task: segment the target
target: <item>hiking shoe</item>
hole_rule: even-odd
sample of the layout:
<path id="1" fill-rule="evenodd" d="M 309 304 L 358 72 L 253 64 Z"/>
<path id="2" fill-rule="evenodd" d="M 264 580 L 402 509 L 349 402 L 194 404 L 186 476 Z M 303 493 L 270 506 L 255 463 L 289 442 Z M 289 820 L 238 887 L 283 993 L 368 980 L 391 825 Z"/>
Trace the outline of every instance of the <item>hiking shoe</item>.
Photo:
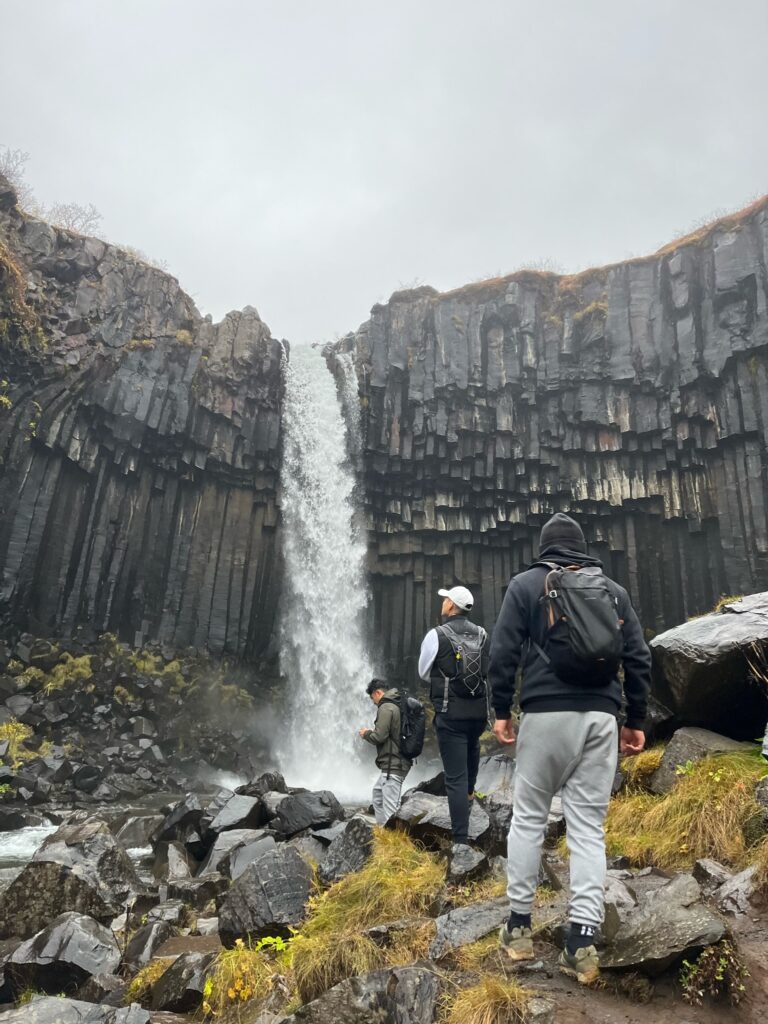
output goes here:
<path id="1" fill-rule="evenodd" d="M 581 984 L 587 985 L 596 981 L 600 973 L 599 957 L 595 945 L 578 948 L 574 954 L 570 953 L 566 947 L 561 953 L 558 961 L 558 965 L 562 973 L 575 978 Z"/>
<path id="2" fill-rule="evenodd" d="M 506 923 L 500 928 L 499 939 L 501 947 L 513 961 L 534 960 L 534 952 L 531 928 L 523 926 L 514 927 L 510 932 Z"/>

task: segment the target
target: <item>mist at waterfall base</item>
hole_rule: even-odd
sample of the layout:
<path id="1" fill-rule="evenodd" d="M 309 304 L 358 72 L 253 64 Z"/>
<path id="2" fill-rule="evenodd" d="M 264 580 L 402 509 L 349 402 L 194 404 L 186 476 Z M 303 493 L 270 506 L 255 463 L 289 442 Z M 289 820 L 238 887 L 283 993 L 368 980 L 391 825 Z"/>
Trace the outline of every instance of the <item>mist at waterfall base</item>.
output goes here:
<path id="1" fill-rule="evenodd" d="M 340 399 L 335 379 L 318 348 L 294 347 L 285 366 L 284 454 L 281 473 L 283 542 L 285 570 L 282 597 L 280 667 L 289 693 L 287 718 L 274 750 L 288 784 L 332 791 L 345 802 L 368 800 L 377 771 L 374 764 L 375 750 L 358 736 L 358 728 L 371 725 L 376 710 L 364 690 L 374 672 L 365 641 L 365 619 L 368 603 L 365 569 L 365 541 L 357 520 L 355 501 L 356 480 L 351 455 L 359 441 L 359 409 L 356 398 L 350 402 L 352 364 L 339 366 L 342 383 Z"/>

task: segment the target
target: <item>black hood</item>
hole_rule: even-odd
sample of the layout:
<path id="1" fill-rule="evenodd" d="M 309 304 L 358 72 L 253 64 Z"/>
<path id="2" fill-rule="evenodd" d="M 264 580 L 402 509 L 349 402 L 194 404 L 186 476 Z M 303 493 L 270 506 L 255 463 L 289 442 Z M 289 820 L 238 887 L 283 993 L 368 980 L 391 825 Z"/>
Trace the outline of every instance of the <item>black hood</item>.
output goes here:
<path id="1" fill-rule="evenodd" d="M 553 562 L 562 566 L 576 565 L 585 566 L 602 566 L 601 561 L 588 555 L 586 542 L 582 529 L 576 521 L 564 513 L 556 513 L 544 525 L 540 533 L 539 552 L 536 562 Z"/>

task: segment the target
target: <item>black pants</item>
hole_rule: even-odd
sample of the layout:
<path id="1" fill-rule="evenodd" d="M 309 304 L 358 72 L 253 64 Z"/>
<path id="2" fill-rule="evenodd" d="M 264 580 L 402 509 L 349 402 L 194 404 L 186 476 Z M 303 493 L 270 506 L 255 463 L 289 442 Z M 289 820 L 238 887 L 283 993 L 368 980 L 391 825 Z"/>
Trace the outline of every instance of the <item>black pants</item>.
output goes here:
<path id="1" fill-rule="evenodd" d="M 439 749 L 445 772 L 445 781 L 454 842 L 467 842 L 470 811 L 468 795 L 473 792 L 478 772 L 480 753 L 479 739 L 486 726 L 486 720 L 454 719 L 439 713 L 434 717 Z"/>

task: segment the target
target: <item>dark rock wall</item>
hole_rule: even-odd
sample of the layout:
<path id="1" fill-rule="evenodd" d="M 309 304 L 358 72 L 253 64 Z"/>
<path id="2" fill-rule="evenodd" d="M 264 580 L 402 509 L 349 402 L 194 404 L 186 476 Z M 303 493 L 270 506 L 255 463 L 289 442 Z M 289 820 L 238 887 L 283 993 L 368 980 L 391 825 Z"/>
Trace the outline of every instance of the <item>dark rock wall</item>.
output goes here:
<path id="1" fill-rule="evenodd" d="M 627 586 L 647 628 L 658 629 L 710 608 L 720 595 L 768 588 L 766 453 L 768 421 L 768 208 L 763 204 L 652 257 L 569 277 L 527 271 L 441 295 L 426 287 L 393 295 L 388 303 L 373 308 L 370 320 L 333 348 L 352 353 L 357 364 L 364 421 L 363 471 L 374 600 L 372 627 L 394 669 L 416 654 L 423 631 L 436 621 L 438 587 L 460 581 L 475 591 L 477 618 L 492 627 L 510 576 L 533 560 L 539 527 L 554 510 L 571 511 L 583 525 L 593 551 L 604 559 L 608 571 Z"/>
<path id="2" fill-rule="evenodd" d="M 278 470 L 283 348 L 252 308 L 228 315 L 219 325 L 202 318 L 175 279 L 102 242 L 57 229 L 19 213 L 7 183 L 0 181 L 0 623 L 25 626 L 40 634 L 113 631 L 134 643 L 154 638 L 174 646 L 196 645 L 218 653 L 262 656 L 271 637 L 277 600 L 278 562 L 276 497 Z"/>

